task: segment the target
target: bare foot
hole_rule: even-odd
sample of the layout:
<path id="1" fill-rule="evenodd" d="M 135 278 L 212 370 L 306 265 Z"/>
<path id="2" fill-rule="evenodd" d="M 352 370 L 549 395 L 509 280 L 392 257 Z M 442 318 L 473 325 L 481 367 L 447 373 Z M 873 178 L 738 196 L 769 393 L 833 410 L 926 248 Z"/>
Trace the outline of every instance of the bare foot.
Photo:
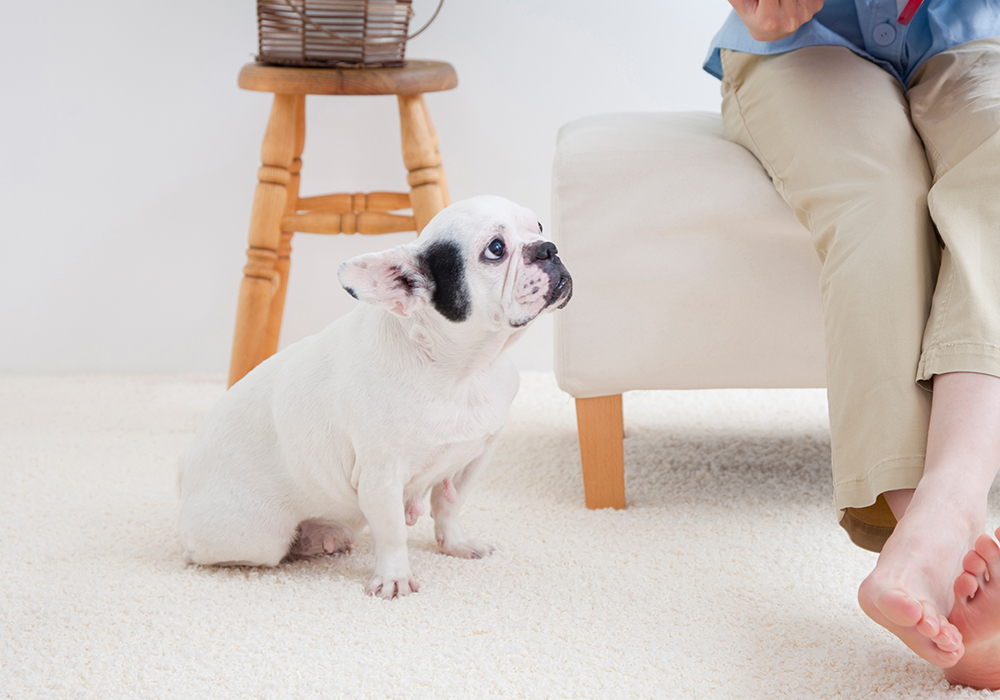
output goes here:
<path id="1" fill-rule="evenodd" d="M 858 599 L 863 610 L 871 619 L 891 632 L 922 658 L 938 667 L 949 668 L 958 664 L 964 652 L 962 632 L 942 612 L 951 610 L 954 602 L 953 582 L 961 569 L 961 559 L 982 529 L 974 514 L 964 517 L 953 510 L 945 509 L 944 504 L 955 502 L 947 495 L 947 486 L 935 492 L 934 485 L 925 477 L 880 555 L 876 567 L 859 588 Z M 943 519 L 940 513 L 950 513 Z"/>
<path id="2" fill-rule="evenodd" d="M 1000 689 L 1000 548 L 994 540 L 987 535 L 982 535 L 975 544 L 975 549 L 967 554 L 963 562 L 963 571 L 955 581 L 954 590 L 956 601 L 948 620 L 962 633 L 966 652 L 955 665 L 945 670 L 945 675 L 950 683 L 982 689 Z M 995 533 L 1000 539 L 1000 528 Z"/>

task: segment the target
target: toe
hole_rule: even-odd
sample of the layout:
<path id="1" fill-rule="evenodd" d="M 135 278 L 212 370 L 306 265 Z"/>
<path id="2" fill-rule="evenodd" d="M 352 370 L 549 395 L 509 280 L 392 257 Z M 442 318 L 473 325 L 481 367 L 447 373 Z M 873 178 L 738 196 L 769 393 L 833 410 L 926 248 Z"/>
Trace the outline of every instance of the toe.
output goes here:
<path id="1" fill-rule="evenodd" d="M 1000 569 L 1000 548 L 994 540 L 987 535 L 982 535 L 977 541 L 975 547 L 975 552 L 984 560 L 987 570 L 992 573 Z"/>
<path id="2" fill-rule="evenodd" d="M 972 597 L 977 591 L 979 586 L 977 577 L 968 571 L 964 571 L 956 580 L 954 586 L 954 590 L 956 597 L 956 604 L 963 601 L 968 598 Z"/>
<path id="3" fill-rule="evenodd" d="M 923 603 L 922 608 L 923 613 L 921 619 L 916 626 L 917 631 L 921 634 L 932 639 L 938 636 L 941 631 L 941 625 L 938 613 L 935 607 L 929 603 Z"/>
<path id="4" fill-rule="evenodd" d="M 401 579 L 395 583 L 396 597 L 402 598 L 419 591 L 419 587 L 416 581 L 412 579 Z"/>
<path id="5" fill-rule="evenodd" d="M 932 640 L 942 652 L 955 652 L 962 648 L 962 638 L 960 632 L 946 621 L 941 623 L 941 632 Z"/>
<path id="6" fill-rule="evenodd" d="M 881 595 L 875 602 L 880 612 L 893 624 L 904 627 L 914 627 L 924 618 L 924 612 L 921 603 L 901 590 L 890 590 Z M 934 630 L 935 635 L 938 630 Z"/>
<path id="7" fill-rule="evenodd" d="M 962 657 L 964 653 L 964 647 L 960 646 L 958 650 L 945 652 L 941 651 L 933 658 L 925 659 L 939 667 L 945 669 L 955 666 Z"/>
<path id="8" fill-rule="evenodd" d="M 968 573 L 978 578 L 983 578 L 987 570 L 987 565 L 985 560 L 975 551 L 969 551 L 963 559 L 963 568 L 964 572 Z"/>

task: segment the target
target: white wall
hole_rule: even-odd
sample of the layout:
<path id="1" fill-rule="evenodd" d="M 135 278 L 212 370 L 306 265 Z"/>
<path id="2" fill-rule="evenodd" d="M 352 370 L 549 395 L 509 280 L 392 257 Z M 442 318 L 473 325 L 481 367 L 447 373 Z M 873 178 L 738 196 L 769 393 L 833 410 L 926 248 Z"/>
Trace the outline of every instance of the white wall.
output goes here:
<path id="1" fill-rule="evenodd" d="M 174 0 L 170 2 L 49 0 L 9 4 L 0 23 L 0 320 L 0 373 L 224 373 L 227 367 L 261 139 L 269 110 L 269 95 L 238 90 L 235 75 L 257 50 L 254 2 Z M 652 0 L 616 3 L 594 0 L 448 0 L 433 26 L 407 46 L 409 57 L 448 60 L 461 78 L 458 89 L 426 97 L 438 130 L 453 200 L 486 193 L 503 195 L 531 208 L 548 224 L 550 172 L 557 128 L 584 115 L 612 111 L 718 109 L 718 83 L 700 69 L 708 42 L 730 9 L 725 1 Z M 406 188 L 394 97 L 310 98 L 302 194 Z M 296 235 L 282 345 L 318 330 L 356 303 L 336 284 L 334 272 L 344 258 L 412 239 L 412 233 L 369 238 Z M 551 368 L 551 322 L 546 318 L 514 350 L 521 369 Z M 416 0 L 417 23 L 428 17 L 435 0 Z"/>

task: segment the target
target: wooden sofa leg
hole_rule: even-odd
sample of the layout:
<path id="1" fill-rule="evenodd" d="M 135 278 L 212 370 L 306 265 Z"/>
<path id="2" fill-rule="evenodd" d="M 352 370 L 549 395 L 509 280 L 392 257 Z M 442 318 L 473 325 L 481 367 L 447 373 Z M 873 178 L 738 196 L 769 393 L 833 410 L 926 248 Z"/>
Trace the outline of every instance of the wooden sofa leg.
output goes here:
<path id="1" fill-rule="evenodd" d="M 589 509 L 613 508 L 622 510 L 625 506 L 624 476 L 622 396 L 618 395 L 580 399 L 576 399 L 578 426 L 586 504 Z"/>

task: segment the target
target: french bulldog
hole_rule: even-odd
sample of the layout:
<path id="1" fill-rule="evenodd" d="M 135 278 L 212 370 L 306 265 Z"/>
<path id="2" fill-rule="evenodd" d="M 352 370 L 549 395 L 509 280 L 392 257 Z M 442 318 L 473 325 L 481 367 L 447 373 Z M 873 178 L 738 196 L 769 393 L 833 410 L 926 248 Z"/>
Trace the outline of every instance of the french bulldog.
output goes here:
<path id="1" fill-rule="evenodd" d="M 421 515 L 428 492 L 437 542 L 444 554 L 476 560 L 493 552 L 492 546 L 464 534 L 458 513 L 476 477 L 489 461 L 519 385 L 518 372 L 504 352 L 541 313 L 564 307 L 572 295 L 572 279 L 533 213 L 501 197 L 481 196 L 450 205 L 433 218 L 414 242 L 347 260 L 337 271 L 340 284 L 361 303 L 321 332 L 293 344 L 261 363 L 224 394 L 179 462 L 179 531 L 188 564 L 274 567 L 283 561 L 348 551 L 366 523 L 375 541 L 375 564 L 366 593 L 388 599 L 418 591 L 408 559 L 406 527 Z"/>

